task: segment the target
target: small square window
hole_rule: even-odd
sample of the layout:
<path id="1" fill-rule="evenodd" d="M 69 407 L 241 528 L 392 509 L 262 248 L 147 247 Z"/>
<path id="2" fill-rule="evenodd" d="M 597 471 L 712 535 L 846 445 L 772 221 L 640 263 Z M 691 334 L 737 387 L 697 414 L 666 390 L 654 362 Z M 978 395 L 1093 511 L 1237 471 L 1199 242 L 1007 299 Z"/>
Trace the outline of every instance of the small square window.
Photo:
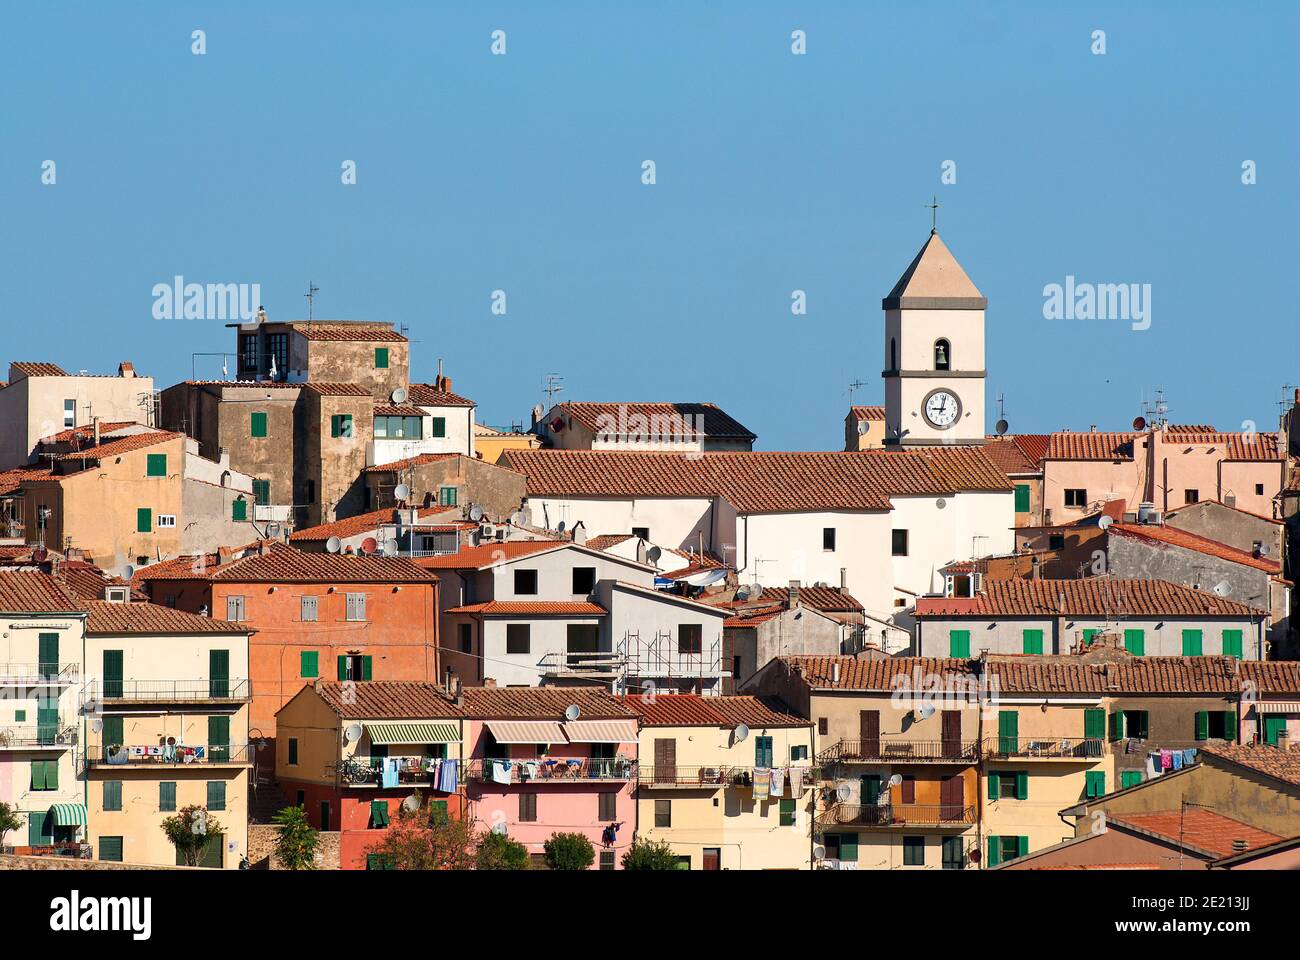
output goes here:
<path id="1" fill-rule="evenodd" d="M 1067 507 L 1082 508 L 1086 507 L 1088 502 L 1086 489 L 1078 488 L 1069 488 L 1064 491 L 1064 505 Z"/>
<path id="2" fill-rule="evenodd" d="M 576 595 L 589 595 L 595 590 L 596 580 L 596 569 L 591 567 L 575 567 L 572 571 L 572 592 Z"/>
<path id="3" fill-rule="evenodd" d="M 908 866 L 925 866 L 925 841 L 923 836 L 903 836 L 903 865 Z"/>
<path id="4" fill-rule="evenodd" d="M 441 486 L 439 493 L 439 505 L 449 507 L 458 505 L 458 489 L 454 486 Z"/>
<path id="5" fill-rule="evenodd" d="M 649 528 L 643 527 L 633 527 L 631 531 L 632 536 L 649 541 L 650 539 L 650 532 Z"/>
<path id="6" fill-rule="evenodd" d="M 599 865 L 599 870 L 615 870 L 615 851 L 604 850 L 600 852 Z"/>
<path id="7" fill-rule="evenodd" d="M 1060 551 L 1065 549 L 1066 543 L 1066 539 L 1064 534 L 1049 534 L 1048 541 L 1048 549 L 1052 551 Z"/>
<path id="8" fill-rule="evenodd" d="M 836 528 L 823 528 L 823 550 L 827 552 L 833 552 L 836 548 Z"/>
<path id="9" fill-rule="evenodd" d="M 672 824 L 671 811 L 671 801 L 666 799 L 656 799 L 654 810 L 654 825 L 658 828 L 671 828 Z"/>
<path id="10" fill-rule="evenodd" d="M 314 596 L 302 596 L 300 599 L 300 620 L 308 622 L 314 622 L 318 620 L 318 598 Z"/>
<path id="11" fill-rule="evenodd" d="M 516 569 L 514 573 L 514 594 L 519 595 L 536 595 L 538 591 L 538 574 L 536 569 Z"/>
<path id="12" fill-rule="evenodd" d="M 386 369 L 389 365 L 389 348 L 376 348 L 375 349 L 375 367 L 378 369 Z"/>
<path id="13" fill-rule="evenodd" d="M 1263 483 L 1257 483 L 1255 486 L 1255 494 L 1258 496 L 1263 496 L 1265 492 L 1265 487 Z"/>
<path id="14" fill-rule="evenodd" d="M 904 529 L 892 530 L 892 556 L 908 556 L 909 546 L 909 537 L 908 530 Z"/>
<path id="15" fill-rule="evenodd" d="M 678 635 L 678 653 L 700 655 L 702 651 L 702 624 L 680 624 Z"/>
<path id="16" fill-rule="evenodd" d="M 506 654 L 528 654 L 530 650 L 530 624 L 508 624 L 506 628 Z"/>
<path id="17" fill-rule="evenodd" d="M 1199 490 L 1194 488 L 1188 488 L 1184 490 L 1184 504 L 1196 504 L 1199 500 Z"/>
<path id="18" fill-rule="evenodd" d="M 446 434 L 446 419 L 443 417 L 432 417 L 432 429 L 431 436 L 434 438 L 445 438 Z"/>

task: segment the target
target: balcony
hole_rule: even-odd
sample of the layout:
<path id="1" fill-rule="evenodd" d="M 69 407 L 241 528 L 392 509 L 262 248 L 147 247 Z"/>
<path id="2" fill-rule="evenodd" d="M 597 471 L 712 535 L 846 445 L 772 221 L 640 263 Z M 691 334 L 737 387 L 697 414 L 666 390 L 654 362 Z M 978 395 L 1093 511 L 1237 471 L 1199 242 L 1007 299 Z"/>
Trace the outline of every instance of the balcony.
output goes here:
<path id="1" fill-rule="evenodd" d="M 649 788 L 693 789 L 716 790 L 731 783 L 727 768 L 720 766 L 682 766 L 678 765 L 664 766 L 644 766 L 639 769 L 638 780 L 639 786 Z"/>
<path id="2" fill-rule="evenodd" d="M 383 765 L 386 760 L 399 760 L 397 783 L 402 786 L 422 786 L 428 788 L 436 788 L 438 772 L 437 759 L 422 755 L 391 755 L 384 756 L 355 755 L 332 766 L 341 785 L 361 787 L 381 787 L 383 783 Z"/>
<path id="3" fill-rule="evenodd" d="M 159 745 L 95 745 L 88 750 L 88 760 L 82 763 L 97 768 L 124 766 L 132 768 L 193 766 L 198 767 L 227 766 L 247 766 L 254 762 L 257 747 L 249 743 L 231 744 L 196 745 L 173 744 Z"/>
<path id="4" fill-rule="evenodd" d="M 1098 738 L 1020 738 L 999 736 L 986 739 L 985 744 L 986 756 L 991 759 L 1024 759 L 1087 762 L 1103 758 L 1105 751 L 1105 742 Z"/>
<path id="5" fill-rule="evenodd" d="M 79 677 L 79 664 L 67 664 L 61 667 L 51 663 L 0 663 L 0 686 L 38 687 L 45 686 L 70 686 L 75 684 Z"/>
<path id="6" fill-rule="evenodd" d="M 626 658 L 621 654 L 610 652 L 572 652 L 568 653 L 552 652 L 543 656 L 539 663 L 539 669 L 543 676 L 614 678 L 622 673 L 626 665 Z"/>
<path id="7" fill-rule="evenodd" d="M 0 728 L 0 750 L 16 750 L 20 751 L 43 750 L 60 751 L 75 747 L 77 743 L 77 730 L 75 726 L 32 724 L 12 726 Z"/>
<path id="8" fill-rule="evenodd" d="M 835 763 L 852 764 L 915 763 L 953 763 L 964 764 L 977 762 L 980 755 L 980 740 L 948 740 L 932 741 L 877 738 L 868 740 L 841 740 L 818 756 L 819 763 L 826 765 Z"/>
<path id="9" fill-rule="evenodd" d="M 167 704 L 190 703 L 234 704 L 249 702 L 251 697 L 249 680 L 190 679 L 186 680 L 128 680 L 96 680 L 87 684 L 85 696 L 87 704 L 97 700 L 114 704 Z"/>
<path id="10" fill-rule="evenodd" d="M 541 758 L 532 760 L 497 760 L 487 759 L 470 761 L 466 767 L 465 779 L 504 785 L 515 783 L 629 781 L 637 778 L 637 761 L 626 758 Z"/>
<path id="11" fill-rule="evenodd" d="M 838 803 L 817 815 L 816 822 L 819 830 L 834 827 L 881 828 L 923 827 L 940 828 L 964 828 L 976 822 L 975 806 L 959 804 L 848 804 Z"/>

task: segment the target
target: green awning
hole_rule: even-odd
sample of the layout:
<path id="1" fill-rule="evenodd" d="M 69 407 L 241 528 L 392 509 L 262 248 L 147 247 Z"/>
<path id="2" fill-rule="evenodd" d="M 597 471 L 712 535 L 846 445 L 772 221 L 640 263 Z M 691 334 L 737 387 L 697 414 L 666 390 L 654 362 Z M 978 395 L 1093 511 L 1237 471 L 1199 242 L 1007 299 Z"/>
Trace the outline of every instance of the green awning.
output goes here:
<path id="1" fill-rule="evenodd" d="M 54 818 L 54 825 L 65 827 L 83 825 L 87 825 L 87 809 L 85 805 L 79 804 L 62 803 L 51 805 L 50 809 Z"/>
<path id="2" fill-rule="evenodd" d="M 459 742 L 460 736 L 456 725 L 447 723 L 365 723 L 363 725 L 373 744 L 385 745 L 396 744 L 426 744 Z"/>

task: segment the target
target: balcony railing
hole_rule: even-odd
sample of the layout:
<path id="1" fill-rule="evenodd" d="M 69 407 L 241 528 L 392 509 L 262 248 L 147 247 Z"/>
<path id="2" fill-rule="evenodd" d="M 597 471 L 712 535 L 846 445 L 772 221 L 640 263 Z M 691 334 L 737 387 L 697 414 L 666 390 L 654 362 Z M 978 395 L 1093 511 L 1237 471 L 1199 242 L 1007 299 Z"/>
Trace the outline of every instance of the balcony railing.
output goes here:
<path id="1" fill-rule="evenodd" d="M 466 770 L 466 779 L 494 783 L 601 781 L 615 780 L 624 781 L 637 778 L 637 761 L 625 758 L 540 758 L 533 760 L 497 760 L 487 759 L 470 761 Z"/>
<path id="2" fill-rule="evenodd" d="M 61 668 L 58 664 L 48 663 L 0 663 L 0 685 L 9 686 L 33 686 L 68 685 L 76 682 L 79 676 L 79 665 L 74 663 L 65 664 Z"/>
<path id="3" fill-rule="evenodd" d="M 865 740 L 841 740 L 819 755 L 819 762 L 824 764 L 837 763 L 912 763 L 916 762 L 961 763 L 972 763 L 978 761 L 980 754 L 980 740 L 941 740 L 935 741 L 877 738 Z"/>
<path id="4" fill-rule="evenodd" d="M 975 823 L 975 809 L 974 805 L 954 804 L 896 804 L 876 805 L 846 804 L 838 803 L 817 815 L 816 821 L 819 826 L 898 827 L 911 825 L 930 826 L 967 826 Z"/>
<path id="5" fill-rule="evenodd" d="M 992 758 L 1086 760 L 1102 758 L 1105 752 L 1105 741 L 1099 738 L 1021 738 L 997 736 L 985 739 L 985 753 Z"/>
<path id="6" fill-rule="evenodd" d="M 638 784 L 643 787 L 717 789 L 731 784 L 727 768 L 722 766 L 687 766 L 677 765 L 643 766 L 639 769 Z"/>
<path id="7" fill-rule="evenodd" d="M 97 745 L 89 749 L 89 763 L 94 766 L 131 766 L 167 765 L 176 766 L 191 765 L 236 764 L 240 765 L 252 763 L 256 752 L 255 745 L 246 743 L 195 745 Z"/>
<path id="8" fill-rule="evenodd" d="M 614 677 L 621 673 L 626 665 L 626 659 L 623 655 L 612 652 L 570 652 L 566 653 L 552 652 L 543 656 L 539 663 L 539 669 L 543 675 L 581 675 Z"/>
<path id="9" fill-rule="evenodd" d="M 356 755 L 333 765 L 341 783 L 356 786 L 383 786 L 385 761 L 398 760 L 397 783 L 401 785 L 417 785 L 434 786 L 438 770 L 438 759 L 420 755 L 400 755 L 377 756 Z"/>
<path id="10" fill-rule="evenodd" d="M 4 727 L 0 729 L 0 750 L 63 749 L 74 747 L 77 743 L 77 727 L 59 724 L 34 724 Z"/>
<path id="11" fill-rule="evenodd" d="M 243 679 L 230 679 L 144 680 L 125 679 L 121 680 L 99 680 L 90 682 L 86 688 L 86 701 L 99 700 L 115 702 L 160 703 L 181 703 L 222 701 L 243 702 L 251 699 L 249 680 Z"/>

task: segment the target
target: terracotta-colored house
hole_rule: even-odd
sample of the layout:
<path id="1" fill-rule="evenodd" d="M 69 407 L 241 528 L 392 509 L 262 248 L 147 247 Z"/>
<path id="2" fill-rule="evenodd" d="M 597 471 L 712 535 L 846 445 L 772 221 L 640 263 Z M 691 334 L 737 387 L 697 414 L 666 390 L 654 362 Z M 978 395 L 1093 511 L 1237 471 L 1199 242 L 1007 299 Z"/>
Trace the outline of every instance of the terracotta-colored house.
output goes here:
<path id="1" fill-rule="evenodd" d="M 463 693 L 467 751 L 466 788 L 477 830 L 498 830 L 525 844 L 534 860 L 542 859 L 545 841 L 558 832 L 578 832 L 587 836 L 597 853 L 592 869 L 620 869 L 622 856 L 631 844 L 636 826 L 635 792 L 638 763 L 638 715 L 616 698 L 589 687 L 495 688 L 466 688 Z"/>
<path id="2" fill-rule="evenodd" d="M 464 816 L 463 744 L 465 723 L 463 710 L 435 684 L 419 682 L 344 683 L 320 679 L 299 691 L 277 714 L 276 776 L 281 795 L 294 805 L 303 806 L 314 828 L 340 832 L 340 865 L 342 869 L 384 869 L 382 858 L 370 852 L 397 818 L 404 803 L 457 818 Z"/>
<path id="3" fill-rule="evenodd" d="M 319 678 L 365 682 L 375 680 L 434 680 L 438 677 L 437 577 L 405 558 L 302 552 L 279 543 L 263 542 L 235 560 L 222 553 L 195 558 L 185 557 L 137 570 L 136 585 L 143 584 L 154 602 L 241 623 L 256 631 L 250 643 L 250 677 L 252 684 L 251 735 L 274 739 L 277 712 L 300 690 Z M 263 750 L 258 758 L 269 757 L 273 751 Z"/>

